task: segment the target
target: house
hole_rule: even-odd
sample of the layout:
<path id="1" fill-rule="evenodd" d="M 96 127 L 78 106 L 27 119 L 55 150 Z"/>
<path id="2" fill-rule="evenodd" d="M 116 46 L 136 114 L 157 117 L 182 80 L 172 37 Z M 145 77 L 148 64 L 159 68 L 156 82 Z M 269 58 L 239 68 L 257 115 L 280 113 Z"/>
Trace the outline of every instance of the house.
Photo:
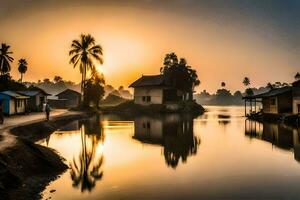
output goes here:
<path id="1" fill-rule="evenodd" d="M 277 115 L 282 114 L 293 114 L 295 115 L 300 113 L 300 81 L 297 81 L 292 84 L 292 86 L 288 86 L 280 88 L 271 89 L 270 91 L 263 93 L 251 96 L 247 96 L 243 98 L 245 101 L 245 115 L 246 113 L 246 101 L 250 102 L 250 113 L 254 113 L 253 112 L 252 106 L 254 105 L 254 112 L 256 112 L 256 103 L 259 102 L 262 104 L 262 110 L 261 110 L 263 114 L 273 114 Z"/>
<path id="2" fill-rule="evenodd" d="M 58 102 L 60 101 L 64 104 L 66 108 L 71 108 L 79 106 L 79 105 L 81 101 L 81 94 L 79 92 L 69 89 L 67 89 L 63 91 L 56 95 L 58 98 Z"/>
<path id="3" fill-rule="evenodd" d="M 135 104 L 145 105 L 154 104 L 163 104 L 169 102 L 176 102 L 185 99 L 182 91 L 178 90 L 173 87 L 169 86 L 166 82 L 163 75 L 155 75 L 145 76 L 143 75 L 142 77 L 132 83 L 129 87 L 135 88 L 134 89 L 134 100 Z"/>
<path id="4" fill-rule="evenodd" d="M 22 95 L 30 97 L 29 98 L 27 104 L 28 102 L 28 107 L 29 111 L 39 111 L 37 112 L 43 111 L 43 105 L 47 100 L 47 96 L 49 96 L 49 94 L 44 91 L 40 89 L 38 90 L 22 91 L 18 91 L 16 92 Z"/>
<path id="5" fill-rule="evenodd" d="M 4 92 L 0 92 L 0 104 L 2 105 L 3 111 L 4 114 L 9 115 L 18 114 L 22 114 L 26 112 L 27 102 L 29 98 L 28 96 L 25 96 L 15 92 L 11 91 L 2 91 Z"/>

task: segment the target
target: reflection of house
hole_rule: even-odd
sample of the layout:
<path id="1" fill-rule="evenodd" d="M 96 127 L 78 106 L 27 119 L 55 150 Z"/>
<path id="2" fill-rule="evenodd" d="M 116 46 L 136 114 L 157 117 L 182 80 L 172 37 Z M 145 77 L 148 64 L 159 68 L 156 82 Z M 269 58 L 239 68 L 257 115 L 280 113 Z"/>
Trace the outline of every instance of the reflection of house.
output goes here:
<path id="1" fill-rule="evenodd" d="M 174 88 L 167 85 L 163 75 L 153 75 L 151 76 L 143 76 L 131 84 L 132 85 L 129 86 L 134 88 L 134 102 L 137 104 L 145 105 L 154 104 L 163 104 L 167 102 L 171 102 L 178 101 L 183 99 L 183 95 L 182 91 L 177 90 Z"/>
<path id="2" fill-rule="evenodd" d="M 292 86 L 288 86 L 280 88 L 271 89 L 271 90 L 265 93 L 244 97 L 245 101 L 249 101 L 251 103 L 251 107 L 250 109 L 252 112 L 252 102 L 254 102 L 255 109 L 256 107 L 256 102 L 261 102 L 262 104 L 262 113 L 267 114 L 296 114 L 300 113 L 300 80 L 295 82 L 294 82 Z"/>
<path id="3" fill-rule="evenodd" d="M 262 124 L 258 122 L 250 120 L 246 120 L 245 125 L 245 134 L 249 136 L 250 137 L 254 137 L 271 143 L 277 147 L 281 149 L 288 150 L 286 151 L 294 150 L 294 158 L 298 161 L 300 161 L 300 130 L 281 124 L 269 123 L 266 122 Z"/>
<path id="4" fill-rule="evenodd" d="M 59 98 L 57 99 L 49 99 L 49 103 L 51 107 L 60 108 L 71 108 L 79 106 L 81 99 L 81 95 L 79 92 L 69 89 L 67 89 L 62 92 L 56 95 Z"/>
<path id="5" fill-rule="evenodd" d="M 29 97 L 22 95 L 12 91 L 2 91 L 4 92 L 0 92 L 0 104 L 2 105 L 3 109 L 3 113 L 8 115 L 17 114 L 22 114 L 26 112 L 27 101 Z"/>
<path id="6" fill-rule="evenodd" d="M 28 109 L 31 111 L 42 111 L 43 109 L 43 105 L 47 100 L 47 96 L 49 96 L 49 94 L 44 91 L 40 89 L 41 90 L 31 91 L 18 91 L 19 94 L 24 95 L 29 97 L 28 102 Z"/>
<path id="7" fill-rule="evenodd" d="M 199 143 L 199 140 L 194 136 L 193 131 L 193 118 L 188 118 L 184 119 L 177 115 L 166 115 L 166 116 L 155 118 L 145 116 L 141 117 L 135 119 L 134 124 L 135 130 L 133 138 L 142 142 L 152 144 L 157 144 L 163 146 L 164 150 L 164 155 L 167 165 L 174 168 L 178 165 L 179 161 L 186 162 L 188 156 L 196 154 Z"/>

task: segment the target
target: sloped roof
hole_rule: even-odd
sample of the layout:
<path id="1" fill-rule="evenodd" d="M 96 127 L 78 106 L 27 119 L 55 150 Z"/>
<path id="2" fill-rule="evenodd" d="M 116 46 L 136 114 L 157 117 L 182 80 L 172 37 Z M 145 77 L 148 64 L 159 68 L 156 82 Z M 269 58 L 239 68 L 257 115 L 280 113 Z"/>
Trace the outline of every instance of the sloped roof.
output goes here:
<path id="1" fill-rule="evenodd" d="M 74 90 L 68 89 L 65 90 L 57 94 L 56 96 L 58 96 L 65 93 L 74 93 L 78 95 L 82 95 L 80 93 Z"/>
<path id="2" fill-rule="evenodd" d="M 26 96 L 25 96 L 12 91 L 2 91 L 4 92 L 0 92 L 0 94 L 3 94 L 11 97 L 17 99 L 26 99 L 30 97 Z"/>
<path id="3" fill-rule="evenodd" d="M 137 87 L 152 86 L 161 86 L 165 85 L 165 83 L 163 75 L 151 75 L 145 76 L 143 75 L 142 77 L 132 83 L 129 87 L 133 87 L 133 88 Z"/>
<path id="4" fill-rule="evenodd" d="M 22 95 L 30 96 L 30 97 L 38 95 L 40 93 L 44 94 L 46 96 L 51 95 L 42 90 L 29 90 L 27 91 L 18 91 L 16 92 Z"/>
<path id="5" fill-rule="evenodd" d="M 270 91 L 263 93 L 251 96 L 248 96 L 242 98 L 244 99 L 251 99 L 260 98 L 271 97 L 275 96 L 288 92 L 292 91 L 292 87 L 291 86 L 288 86 L 280 88 L 272 89 Z"/>

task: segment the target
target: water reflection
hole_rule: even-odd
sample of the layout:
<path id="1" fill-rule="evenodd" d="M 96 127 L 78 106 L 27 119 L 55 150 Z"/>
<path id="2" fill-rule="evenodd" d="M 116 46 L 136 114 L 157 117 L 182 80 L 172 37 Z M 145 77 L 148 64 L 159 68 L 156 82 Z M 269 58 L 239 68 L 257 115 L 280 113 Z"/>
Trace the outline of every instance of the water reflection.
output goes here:
<path id="1" fill-rule="evenodd" d="M 198 146 L 200 143 L 200 139 L 194 136 L 193 125 L 193 118 L 190 116 L 168 115 L 164 115 L 166 116 L 154 117 L 145 116 L 134 119 L 134 125 L 135 129 L 133 138 L 140 141 L 144 143 L 157 144 L 163 146 L 163 152 L 166 164 L 172 168 L 176 168 L 178 166 L 180 159 L 184 164 L 189 156 L 197 154 Z"/>
<path id="2" fill-rule="evenodd" d="M 97 154 L 96 150 L 99 144 L 104 142 L 104 136 L 101 124 L 98 116 L 88 120 L 80 122 L 79 129 L 81 137 L 81 147 L 79 155 L 73 158 L 73 160 L 69 163 L 70 169 L 70 175 L 73 182 L 73 187 L 80 188 L 81 192 L 87 191 L 91 191 L 95 186 L 97 181 L 101 180 L 103 176 L 103 171 L 101 167 L 103 163 L 103 153 Z"/>
<path id="3" fill-rule="evenodd" d="M 296 128 L 290 127 L 283 124 L 279 124 L 266 122 L 262 123 L 250 120 L 246 120 L 245 123 L 245 133 L 248 137 L 261 139 L 270 143 L 281 149 L 294 152 L 294 157 L 299 163 L 300 161 L 300 130 Z"/>

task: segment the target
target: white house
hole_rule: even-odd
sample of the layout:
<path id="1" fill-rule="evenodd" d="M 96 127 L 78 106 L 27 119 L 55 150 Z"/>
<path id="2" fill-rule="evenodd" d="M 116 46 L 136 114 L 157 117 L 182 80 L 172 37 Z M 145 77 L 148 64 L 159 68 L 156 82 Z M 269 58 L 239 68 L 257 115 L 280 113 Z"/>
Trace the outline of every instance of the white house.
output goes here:
<path id="1" fill-rule="evenodd" d="M 183 99 L 183 95 L 182 91 L 180 91 L 172 87 L 167 85 L 163 76 L 164 75 L 152 75 L 148 76 L 143 76 L 134 82 L 128 87 L 130 87 L 134 88 L 134 102 L 137 104 L 143 105 L 158 104 L 163 104 L 169 102 L 175 102 L 180 100 Z"/>

